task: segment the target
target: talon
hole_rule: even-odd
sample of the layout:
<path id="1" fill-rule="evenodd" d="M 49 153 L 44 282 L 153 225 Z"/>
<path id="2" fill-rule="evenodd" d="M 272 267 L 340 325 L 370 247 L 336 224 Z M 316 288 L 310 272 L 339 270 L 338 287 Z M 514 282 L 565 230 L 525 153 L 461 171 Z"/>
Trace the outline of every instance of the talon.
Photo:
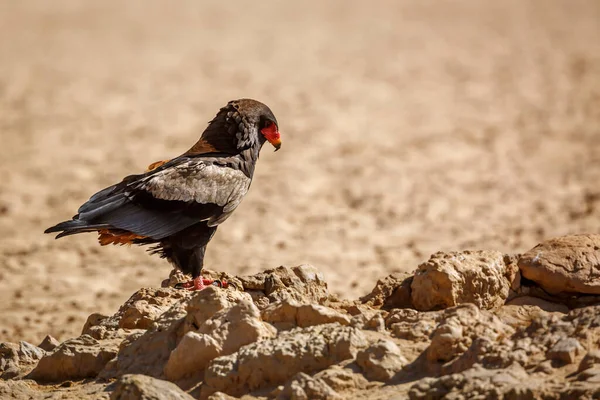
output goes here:
<path id="1" fill-rule="evenodd" d="M 194 284 L 193 280 L 192 280 L 185 282 L 181 282 L 175 285 L 175 288 L 180 289 L 189 289 L 193 288 Z"/>
<path id="2" fill-rule="evenodd" d="M 208 279 L 204 279 L 200 276 L 189 281 L 177 284 L 175 287 L 179 289 L 184 289 L 192 291 L 197 291 L 205 289 L 207 285 L 211 285 L 213 281 Z"/>
<path id="3" fill-rule="evenodd" d="M 214 280 L 213 282 L 212 280 L 212 285 L 216 286 L 220 288 L 227 289 L 231 285 L 235 287 L 236 286 L 224 280 Z"/>
<path id="4" fill-rule="evenodd" d="M 189 281 L 177 284 L 175 287 L 179 289 L 185 289 L 193 291 L 201 290 L 209 286 L 214 286 L 225 289 L 229 288 L 230 286 L 237 290 L 237 286 L 224 280 L 216 280 L 205 278 L 200 276 Z"/>

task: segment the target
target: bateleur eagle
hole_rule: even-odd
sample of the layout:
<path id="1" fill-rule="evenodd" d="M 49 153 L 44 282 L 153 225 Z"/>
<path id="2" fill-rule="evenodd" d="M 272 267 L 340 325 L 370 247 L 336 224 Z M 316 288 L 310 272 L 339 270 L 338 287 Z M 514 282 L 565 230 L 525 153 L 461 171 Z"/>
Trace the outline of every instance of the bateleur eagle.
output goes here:
<path id="1" fill-rule="evenodd" d="M 241 99 L 230 102 L 218 112 L 195 145 L 180 156 L 167 161 L 161 161 L 151 164 L 145 173 L 125 177 L 121 182 L 99 191 L 81 206 L 72 220 L 62 222 L 46 230 L 45 233 L 60 232 L 55 238 L 86 232 L 98 232 L 100 245 L 121 244 L 154 245 L 149 251 L 169 260 L 184 273 L 192 275 L 192 280 L 182 286 L 192 290 L 200 290 L 214 281 L 202 278 L 201 274 L 206 247 L 220 224 L 228 218 L 240 203 L 249 189 L 261 148 L 267 140 L 278 150 L 282 146 L 277 120 L 267 105 L 251 99 Z M 214 282 L 222 287 L 226 282 Z"/>

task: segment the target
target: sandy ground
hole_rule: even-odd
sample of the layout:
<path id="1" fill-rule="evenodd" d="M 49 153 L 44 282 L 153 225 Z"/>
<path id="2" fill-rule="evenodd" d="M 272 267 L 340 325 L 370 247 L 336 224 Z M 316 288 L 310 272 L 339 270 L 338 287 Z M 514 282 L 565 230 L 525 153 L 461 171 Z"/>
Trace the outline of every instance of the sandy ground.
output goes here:
<path id="1" fill-rule="evenodd" d="M 230 99 L 251 96 L 268 104 L 278 118 L 284 142 L 281 152 L 263 151 L 251 191 L 236 213 L 220 228 L 207 253 L 207 268 L 245 274 L 280 265 L 314 264 L 323 271 L 333 291 L 351 299 L 370 290 L 376 279 L 395 271 L 412 270 L 434 251 L 489 248 L 510 252 L 523 252 L 544 238 L 575 232 L 599 232 L 600 212 L 600 1 L 380 1 L 140 2 L 21 1 L 2 0 L 0 10 L 0 341 L 25 339 L 37 344 L 48 332 L 60 339 L 78 334 L 87 315 L 94 311 L 112 313 L 136 288 L 159 285 L 171 269 L 164 260 L 148 256 L 142 248 L 99 247 L 93 234 L 56 241 L 42 230 L 61 220 L 68 219 L 91 194 L 131 173 L 141 172 L 150 162 L 176 156 L 192 145 L 215 112 Z"/>

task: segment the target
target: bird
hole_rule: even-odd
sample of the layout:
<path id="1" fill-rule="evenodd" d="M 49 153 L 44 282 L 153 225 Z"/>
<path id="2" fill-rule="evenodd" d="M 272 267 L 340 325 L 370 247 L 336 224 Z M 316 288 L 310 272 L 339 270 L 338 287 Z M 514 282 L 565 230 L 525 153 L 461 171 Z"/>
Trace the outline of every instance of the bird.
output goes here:
<path id="1" fill-rule="evenodd" d="M 277 120 L 268 105 L 252 99 L 239 99 L 228 102 L 209 123 L 198 141 L 186 152 L 175 158 L 151 163 L 144 173 L 127 176 L 120 182 L 101 190 L 90 197 L 88 201 L 79 207 L 78 212 L 71 220 L 61 222 L 45 230 L 45 234 L 59 232 L 55 239 L 79 233 L 97 232 L 100 245 L 150 245 L 147 251 L 166 259 L 184 274 L 191 275 L 192 279 L 179 286 L 189 290 L 201 290 L 210 284 L 227 288 L 227 282 L 202 278 L 206 248 L 219 226 L 228 219 L 244 198 L 250 187 L 261 148 L 267 141 L 278 151 L 281 146 L 281 136 Z"/>

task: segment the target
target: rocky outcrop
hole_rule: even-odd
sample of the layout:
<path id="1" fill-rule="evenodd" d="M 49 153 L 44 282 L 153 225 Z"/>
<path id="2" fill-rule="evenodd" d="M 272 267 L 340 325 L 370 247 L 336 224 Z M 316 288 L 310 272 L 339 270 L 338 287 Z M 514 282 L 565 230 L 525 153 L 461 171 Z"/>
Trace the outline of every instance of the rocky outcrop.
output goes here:
<path id="1" fill-rule="evenodd" d="M 164 368 L 164 375 L 171 380 L 177 380 L 194 373 L 205 369 L 210 361 L 217 357 L 230 354 L 239 350 L 242 346 L 261 341 L 276 336 L 276 328 L 260 320 L 260 313 L 252 301 L 248 299 L 243 299 L 230 307 L 220 310 L 202 323 L 196 330 L 187 332 L 171 353 Z M 211 296 L 211 291 L 218 295 L 226 292 L 211 286 L 198 297 Z"/>
<path id="2" fill-rule="evenodd" d="M 48 337 L 38 347 L 25 343 L 0 343 L 0 396 L 29 399 L 49 389 L 39 384 L 56 383 L 52 390 L 57 398 L 166 399 L 231 399 L 241 396 L 283 399 L 401 398 L 422 399 L 461 398 L 593 398 L 600 395 L 600 358 L 598 342 L 600 335 L 600 304 L 593 295 L 575 292 L 550 294 L 530 278 L 520 279 L 516 257 L 489 251 L 436 253 L 413 274 L 394 274 L 379 280 L 371 292 L 357 301 L 340 300 L 329 294 L 322 276 L 313 266 L 281 267 L 247 277 L 233 278 L 236 286 L 229 289 L 210 287 L 197 293 L 168 287 L 183 279 L 174 273 L 161 289 L 140 289 L 113 316 L 91 314 L 80 337 L 59 343 Z M 594 267 L 581 262 L 568 279 L 578 279 L 592 288 L 596 278 L 592 272 L 586 279 L 579 271 Z M 528 255 L 524 255 L 518 265 L 528 265 Z M 215 278 L 225 278 L 226 274 L 209 273 Z"/>

